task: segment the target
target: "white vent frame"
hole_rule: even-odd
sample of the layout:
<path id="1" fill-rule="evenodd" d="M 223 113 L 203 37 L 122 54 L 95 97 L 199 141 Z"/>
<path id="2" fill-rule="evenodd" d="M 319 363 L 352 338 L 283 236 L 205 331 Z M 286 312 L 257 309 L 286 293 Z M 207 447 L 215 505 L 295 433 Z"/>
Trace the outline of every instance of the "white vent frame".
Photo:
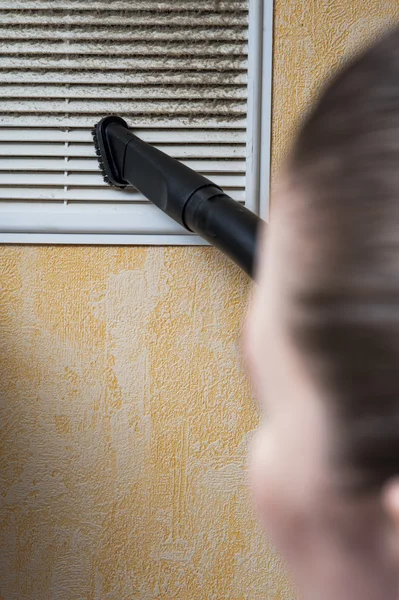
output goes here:
<path id="1" fill-rule="evenodd" d="M 7 244 L 154 245 L 176 245 L 181 246 L 208 245 L 196 235 L 190 234 L 151 204 L 116 204 L 95 202 L 80 204 L 11 201 L 0 203 L 0 243 Z M 245 206 L 267 221 L 269 216 L 271 143 L 272 75 L 273 27 L 273 0 L 249 0 L 248 67 L 247 147 L 246 166 L 246 193 Z"/>

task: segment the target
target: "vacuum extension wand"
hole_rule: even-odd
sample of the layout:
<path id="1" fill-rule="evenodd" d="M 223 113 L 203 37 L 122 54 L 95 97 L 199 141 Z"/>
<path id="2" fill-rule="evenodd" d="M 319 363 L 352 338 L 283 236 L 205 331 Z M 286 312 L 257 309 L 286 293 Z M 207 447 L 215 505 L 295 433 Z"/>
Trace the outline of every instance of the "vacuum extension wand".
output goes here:
<path id="1" fill-rule="evenodd" d="M 242 268 L 248 275 L 253 276 L 258 228 L 262 222 L 260 218 L 225 194 L 216 184 L 169 156 L 138 138 L 129 130 L 126 122 L 119 117 L 112 116 L 102 119 L 92 132 L 99 162 L 105 181 L 111 185 L 121 188 L 131 185 L 178 223 L 191 232 L 197 234 L 228 256 Z"/>

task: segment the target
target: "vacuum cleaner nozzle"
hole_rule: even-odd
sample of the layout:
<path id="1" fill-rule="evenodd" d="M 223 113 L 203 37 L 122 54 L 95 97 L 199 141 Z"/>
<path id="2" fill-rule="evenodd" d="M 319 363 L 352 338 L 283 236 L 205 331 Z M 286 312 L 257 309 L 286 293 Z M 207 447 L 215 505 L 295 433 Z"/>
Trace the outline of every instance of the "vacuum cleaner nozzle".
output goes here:
<path id="1" fill-rule="evenodd" d="M 111 185 L 123 189 L 129 184 L 122 179 L 118 169 L 118 164 L 116 164 L 110 146 L 110 142 L 107 138 L 107 127 L 111 124 L 119 124 L 122 128 L 127 129 L 128 127 L 127 123 L 122 118 L 115 116 L 109 116 L 101 120 L 92 131 L 93 138 L 97 156 L 99 161 L 99 165 L 102 172 L 104 181 Z"/>
<path id="2" fill-rule="evenodd" d="M 122 189 L 129 185 L 135 188 L 165 213 L 190 232 L 196 233 L 226 254 L 252 277 L 258 227 L 261 221 L 256 215 L 228 196 L 214 183 L 185 165 L 135 136 L 128 128 L 127 124 L 121 117 L 109 116 L 102 119 L 95 127 L 92 133 L 99 163 L 105 182 Z"/>

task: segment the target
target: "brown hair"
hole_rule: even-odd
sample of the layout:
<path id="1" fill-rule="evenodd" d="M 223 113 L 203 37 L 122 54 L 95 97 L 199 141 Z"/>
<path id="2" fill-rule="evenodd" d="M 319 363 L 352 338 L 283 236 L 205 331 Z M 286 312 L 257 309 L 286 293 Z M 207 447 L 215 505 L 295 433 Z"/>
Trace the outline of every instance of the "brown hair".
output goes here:
<path id="1" fill-rule="evenodd" d="M 308 214 L 321 215 L 316 248 L 320 254 L 318 274 L 305 290 L 299 290 L 295 301 L 302 315 L 293 325 L 293 335 L 301 350 L 317 358 L 322 363 L 328 389 L 332 392 L 340 426 L 339 461 L 350 469 L 352 481 L 369 491 L 379 487 L 390 478 L 399 474 L 399 29 L 390 32 L 346 66 L 328 85 L 301 127 L 290 161 L 292 176 L 306 191 Z"/>

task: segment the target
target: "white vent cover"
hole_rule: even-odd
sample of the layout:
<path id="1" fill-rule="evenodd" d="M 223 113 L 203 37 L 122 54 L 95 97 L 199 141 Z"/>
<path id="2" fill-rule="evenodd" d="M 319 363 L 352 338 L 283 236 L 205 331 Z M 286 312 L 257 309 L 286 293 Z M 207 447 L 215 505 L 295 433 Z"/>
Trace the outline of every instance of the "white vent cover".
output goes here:
<path id="1" fill-rule="evenodd" d="M 201 244 L 197 236 L 190 235 L 137 193 L 116 191 L 102 183 L 89 131 L 100 118 L 109 114 L 117 114 L 125 118 L 136 134 L 213 180 L 235 199 L 267 219 L 269 183 L 272 27 L 272 0 L 0 0 L 0 242 Z"/>

